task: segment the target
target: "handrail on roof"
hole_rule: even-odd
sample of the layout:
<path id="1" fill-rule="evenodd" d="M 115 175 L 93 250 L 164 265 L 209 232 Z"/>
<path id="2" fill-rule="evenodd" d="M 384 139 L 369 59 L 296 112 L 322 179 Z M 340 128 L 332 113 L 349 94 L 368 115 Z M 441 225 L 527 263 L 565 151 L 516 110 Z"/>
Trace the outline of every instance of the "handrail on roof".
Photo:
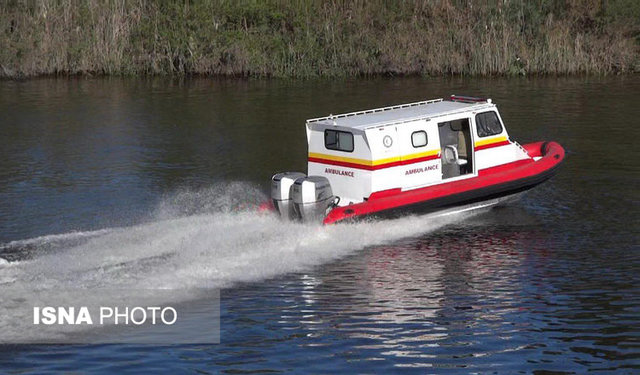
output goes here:
<path id="1" fill-rule="evenodd" d="M 417 102 L 385 107 L 367 110 L 359 111 L 336 115 L 332 115 L 324 117 L 318 118 L 309 119 L 305 122 L 309 123 L 348 117 L 366 114 L 379 112 L 410 107 L 424 105 L 443 101 L 442 97 L 437 99 L 435 99 Z"/>
<path id="2" fill-rule="evenodd" d="M 484 102 L 491 103 L 492 101 L 491 99 L 485 98 L 468 96 L 458 95 L 452 94 L 448 100 L 456 102 L 467 103 L 477 103 Z"/>

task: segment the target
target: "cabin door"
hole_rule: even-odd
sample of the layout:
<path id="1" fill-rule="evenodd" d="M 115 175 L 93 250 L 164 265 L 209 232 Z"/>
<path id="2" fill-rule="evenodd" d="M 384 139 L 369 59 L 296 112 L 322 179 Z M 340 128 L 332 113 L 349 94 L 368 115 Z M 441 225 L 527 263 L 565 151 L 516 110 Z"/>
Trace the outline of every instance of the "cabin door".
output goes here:
<path id="1" fill-rule="evenodd" d="M 447 179 L 473 173 L 473 149 L 471 140 L 470 123 L 469 118 L 463 118 L 439 123 L 438 128 L 441 151 L 441 162 L 442 178 Z"/>

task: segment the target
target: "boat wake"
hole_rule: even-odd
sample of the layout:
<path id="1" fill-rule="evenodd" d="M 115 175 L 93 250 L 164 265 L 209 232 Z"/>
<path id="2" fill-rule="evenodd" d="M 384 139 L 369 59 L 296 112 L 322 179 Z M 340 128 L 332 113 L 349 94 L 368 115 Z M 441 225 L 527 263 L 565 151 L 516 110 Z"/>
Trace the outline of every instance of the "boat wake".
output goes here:
<path id="1" fill-rule="evenodd" d="M 24 287 L 43 288 L 94 288 L 117 287 L 157 288 L 224 288 L 238 282 L 255 281 L 286 273 L 304 270 L 353 253 L 365 247 L 425 233 L 462 219 L 463 215 L 448 215 L 437 222 L 414 216 L 393 220 L 364 222 L 331 226 L 283 222 L 274 215 L 256 210 L 257 203 L 267 199 L 258 189 L 244 184 L 233 184 L 197 191 L 184 191 L 163 200 L 149 222 L 134 226 L 52 235 L 0 244 L 0 281 L 10 274 L 13 281 Z"/>
<path id="2" fill-rule="evenodd" d="M 39 293 L 64 289 L 86 289 L 89 295 L 93 289 L 162 289 L 225 288 L 237 283 L 257 281 L 292 272 L 303 271 L 354 253 L 368 246 L 386 243 L 405 237 L 416 236 L 462 219 L 465 214 L 448 216 L 436 221 L 415 217 L 329 226 L 284 222 L 270 213 L 263 213 L 240 202 L 256 203 L 267 199 L 257 189 L 241 184 L 198 191 L 185 191 L 165 199 L 152 216 L 155 220 L 135 226 L 45 236 L 0 245 L 0 285 L 6 300 L 28 301 L 31 291 Z M 11 304 L 3 304 L 0 313 L 11 315 Z"/>

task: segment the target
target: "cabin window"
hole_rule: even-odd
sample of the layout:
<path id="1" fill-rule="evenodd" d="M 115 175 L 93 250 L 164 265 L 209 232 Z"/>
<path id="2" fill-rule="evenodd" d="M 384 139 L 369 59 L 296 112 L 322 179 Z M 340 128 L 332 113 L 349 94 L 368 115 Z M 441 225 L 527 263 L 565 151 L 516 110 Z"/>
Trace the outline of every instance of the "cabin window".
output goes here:
<path id="1" fill-rule="evenodd" d="M 328 149 L 341 151 L 348 152 L 352 152 L 354 149 L 354 143 L 353 134 L 348 132 L 343 131 L 331 130 L 328 129 L 324 131 L 325 147 Z"/>
<path id="2" fill-rule="evenodd" d="M 413 132 L 411 138 L 413 147 L 416 148 L 426 146 L 428 142 L 427 137 L 427 133 L 424 131 L 415 131 L 417 132 Z"/>
<path id="3" fill-rule="evenodd" d="M 497 116 L 496 112 L 492 111 L 480 113 L 476 115 L 476 122 L 477 132 L 479 137 L 485 137 L 495 135 L 502 133 L 502 126 Z"/>

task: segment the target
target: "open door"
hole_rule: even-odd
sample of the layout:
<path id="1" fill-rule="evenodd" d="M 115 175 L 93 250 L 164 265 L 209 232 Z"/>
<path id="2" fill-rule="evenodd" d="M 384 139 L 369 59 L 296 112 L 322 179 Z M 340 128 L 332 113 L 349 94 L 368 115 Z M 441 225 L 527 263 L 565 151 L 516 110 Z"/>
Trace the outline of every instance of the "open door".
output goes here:
<path id="1" fill-rule="evenodd" d="M 441 150 L 442 179 L 451 178 L 473 173 L 473 149 L 471 139 L 471 135 L 470 122 L 468 118 L 464 118 L 443 122 L 438 124 L 438 128 Z"/>

